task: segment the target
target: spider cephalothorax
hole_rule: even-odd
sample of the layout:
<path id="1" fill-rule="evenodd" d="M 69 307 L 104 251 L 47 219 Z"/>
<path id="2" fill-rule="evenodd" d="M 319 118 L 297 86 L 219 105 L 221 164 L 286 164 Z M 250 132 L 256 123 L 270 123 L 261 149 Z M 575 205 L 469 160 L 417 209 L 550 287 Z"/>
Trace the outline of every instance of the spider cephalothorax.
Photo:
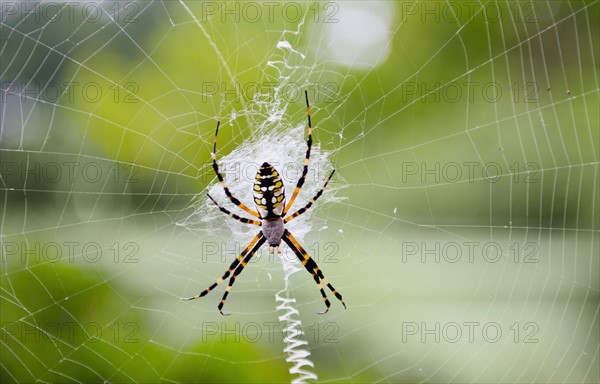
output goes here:
<path id="1" fill-rule="evenodd" d="M 286 204 L 285 188 L 279 173 L 275 168 L 268 163 L 263 163 L 256 174 L 253 190 L 253 196 L 257 211 L 250 209 L 231 194 L 220 172 L 216 159 L 217 138 L 220 122 L 217 122 L 212 153 L 213 168 L 229 200 L 241 209 L 260 220 L 249 219 L 239 216 L 222 207 L 209 195 L 208 196 L 220 211 L 241 222 L 262 227 L 260 231 L 230 266 L 221 278 L 199 294 L 186 300 L 191 300 L 203 297 L 221 283 L 232 274 L 228 286 L 218 307 L 219 311 L 223 314 L 222 309 L 235 280 L 254 254 L 267 240 L 272 254 L 277 246 L 280 254 L 282 241 L 288 245 L 314 279 L 320 291 L 327 308 L 321 313 L 326 313 L 331 305 L 323 288 L 321 282 L 325 284 L 341 302 L 346 307 L 342 297 L 326 279 L 316 263 L 293 236 L 285 227 L 285 223 L 306 212 L 322 194 L 336 170 L 332 171 L 323 186 L 311 200 L 302 208 L 287 217 L 287 214 L 306 179 L 312 143 L 312 129 L 308 96 L 305 91 L 308 120 L 308 132 L 306 156 L 302 175 L 298 181 L 290 200 Z"/>

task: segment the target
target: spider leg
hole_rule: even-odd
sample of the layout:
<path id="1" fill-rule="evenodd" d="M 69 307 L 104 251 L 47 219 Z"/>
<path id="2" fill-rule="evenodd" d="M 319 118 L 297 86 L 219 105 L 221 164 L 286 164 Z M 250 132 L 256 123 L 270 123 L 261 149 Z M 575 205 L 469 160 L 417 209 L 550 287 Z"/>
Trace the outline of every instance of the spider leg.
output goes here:
<path id="1" fill-rule="evenodd" d="M 244 262 L 243 260 L 247 253 L 254 249 L 255 246 L 259 241 L 261 245 L 265 240 L 264 236 L 261 231 L 255 236 L 247 246 L 241 253 L 231 264 L 227 271 L 223 275 L 223 276 L 209 287 L 197 295 L 189 298 L 184 298 L 184 300 L 192 300 L 203 297 L 210 292 L 219 285 L 233 272 L 240 262 Z"/>
<path id="2" fill-rule="evenodd" d="M 327 308 L 322 314 L 326 313 L 331 305 L 320 282 L 321 281 L 326 285 L 343 305 L 346 309 L 346 305 L 342 299 L 342 295 L 335 290 L 335 289 L 326 279 L 316 263 L 287 229 L 284 232 L 282 239 L 286 242 L 302 263 L 307 271 L 312 275 L 320 290 Z"/>
<path id="3" fill-rule="evenodd" d="M 207 195 L 211 200 L 219 209 L 222 212 L 239 221 L 243 223 L 257 225 L 257 226 L 261 226 L 261 222 L 256 220 L 249 219 L 242 217 L 239 216 L 231 212 L 225 208 L 221 206 L 208 194 Z"/>
<path id="4" fill-rule="evenodd" d="M 261 235 L 258 241 L 250 251 L 240 263 L 240 264 L 235 270 L 230 280 L 223 296 L 218 306 L 219 311 L 222 315 L 226 316 L 230 315 L 228 313 L 224 313 L 222 310 L 228 295 L 231 290 L 236 278 L 242 271 L 254 254 L 262 245 L 267 239 L 263 236 L 261 231 Z"/>
<path id="5" fill-rule="evenodd" d="M 298 181 L 296 185 L 295 189 L 290 199 L 287 203 L 282 213 L 282 218 L 291 207 L 299 192 L 305 181 L 308 172 L 308 168 L 311 149 L 312 143 L 312 128 L 311 121 L 310 108 L 308 98 L 308 93 L 309 92 L 305 91 L 305 96 L 307 109 L 308 123 L 308 132 L 307 145 L 306 156 L 304 162 L 304 166 L 302 175 Z"/>
<path id="6" fill-rule="evenodd" d="M 307 211 L 316 201 L 322 194 L 327 186 L 332 177 L 335 172 L 335 170 L 334 169 L 326 180 L 323 186 L 318 192 L 305 206 L 294 213 L 288 217 L 284 219 L 284 223 L 286 223 L 291 220 Z"/>
<path id="7" fill-rule="evenodd" d="M 220 122 L 218 120 L 214 138 L 213 151 L 211 154 L 212 158 L 212 165 L 215 172 L 219 181 L 224 189 L 225 193 L 231 202 L 236 205 L 240 208 L 253 216 L 260 218 L 260 215 L 256 212 L 252 210 L 242 203 L 236 198 L 232 195 L 229 189 L 226 184 L 222 175 L 219 170 L 219 168 L 216 159 L 217 143 L 218 129 L 219 131 Z"/>

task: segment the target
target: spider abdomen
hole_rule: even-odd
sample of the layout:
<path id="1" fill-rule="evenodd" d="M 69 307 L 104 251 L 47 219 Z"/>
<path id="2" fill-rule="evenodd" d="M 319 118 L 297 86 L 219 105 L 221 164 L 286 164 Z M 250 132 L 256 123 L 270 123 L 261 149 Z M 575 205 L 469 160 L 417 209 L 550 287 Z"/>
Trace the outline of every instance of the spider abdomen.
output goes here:
<path id="1" fill-rule="evenodd" d="M 255 179 L 253 191 L 254 201 L 262 219 L 271 219 L 280 218 L 284 208 L 285 190 L 282 179 L 276 169 L 268 163 L 264 162 L 258 170 Z"/>

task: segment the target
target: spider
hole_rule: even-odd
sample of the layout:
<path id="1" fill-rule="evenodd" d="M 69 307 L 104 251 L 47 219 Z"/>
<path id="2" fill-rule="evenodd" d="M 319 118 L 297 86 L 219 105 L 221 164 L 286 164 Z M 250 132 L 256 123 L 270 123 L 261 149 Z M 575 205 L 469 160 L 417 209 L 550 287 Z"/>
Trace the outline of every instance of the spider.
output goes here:
<path id="1" fill-rule="evenodd" d="M 285 189 L 280 175 L 275 168 L 265 161 L 259 168 L 256 175 L 253 190 L 253 196 L 257 211 L 250 209 L 231 194 L 220 172 L 216 159 L 217 139 L 220 121 L 217 122 L 212 153 L 212 166 L 221 185 L 230 201 L 241 209 L 260 220 L 250 219 L 238 216 L 220 205 L 208 194 L 208 196 L 220 211 L 243 223 L 262 227 L 260 232 L 255 236 L 222 276 L 209 287 L 197 295 L 183 300 L 193 300 L 205 296 L 232 274 L 224 294 L 218 306 L 219 312 L 223 315 L 228 315 L 222 309 L 237 277 L 260 247 L 268 240 L 270 254 L 274 254 L 274 249 L 278 247 L 278 253 L 281 254 L 282 240 L 288 245 L 314 279 L 325 302 L 326 308 L 321 314 L 327 313 L 331 304 L 322 286 L 321 281 L 327 286 L 346 308 L 343 298 L 326 279 L 316 263 L 294 237 L 285 227 L 285 223 L 301 215 L 309 209 L 322 194 L 334 174 L 334 169 L 325 181 L 323 186 L 306 205 L 290 215 L 286 216 L 305 181 L 307 175 L 312 142 L 312 131 L 308 93 L 305 91 L 308 120 L 308 132 L 306 156 L 304 162 L 303 172 L 290 199 L 286 205 Z"/>

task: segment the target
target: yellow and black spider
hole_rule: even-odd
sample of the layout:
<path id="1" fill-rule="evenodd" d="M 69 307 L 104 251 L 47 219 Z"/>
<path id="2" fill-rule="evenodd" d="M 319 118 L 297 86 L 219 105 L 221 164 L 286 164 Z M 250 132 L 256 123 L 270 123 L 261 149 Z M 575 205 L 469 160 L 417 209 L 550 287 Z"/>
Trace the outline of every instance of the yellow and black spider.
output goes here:
<path id="1" fill-rule="evenodd" d="M 314 279 L 320 291 L 326 305 L 326 309 L 322 314 L 326 313 L 331 305 L 322 286 L 321 281 L 327 286 L 346 308 L 343 298 L 326 279 L 316 263 L 286 228 L 284 224 L 307 211 L 322 194 L 335 171 L 333 170 L 318 193 L 302 208 L 286 217 L 286 214 L 292 205 L 305 181 L 307 174 L 312 142 L 312 130 L 308 94 L 305 90 L 308 119 L 308 132 L 306 156 L 302 175 L 298 181 L 290 200 L 286 205 L 285 190 L 281 177 L 274 167 L 267 163 L 263 163 L 256 174 L 253 191 L 254 201 L 258 212 L 252 210 L 242 203 L 231 194 L 220 172 L 216 159 L 217 138 L 220 122 L 217 122 L 212 153 L 213 168 L 229 200 L 243 210 L 260 220 L 247 219 L 239 216 L 222 207 L 209 194 L 208 196 L 220 211 L 243 223 L 261 226 L 261 230 L 233 262 L 223 276 L 201 293 L 184 300 L 193 300 L 204 296 L 220 284 L 232 273 L 228 286 L 218 306 L 219 312 L 224 315 L 222 309 L 236 278 L 242 271 L 256 251 L 268 240 L 271 254 L 278 248 L 278 253 L 281 253 L 282 240 L 288 245 Z"/>

